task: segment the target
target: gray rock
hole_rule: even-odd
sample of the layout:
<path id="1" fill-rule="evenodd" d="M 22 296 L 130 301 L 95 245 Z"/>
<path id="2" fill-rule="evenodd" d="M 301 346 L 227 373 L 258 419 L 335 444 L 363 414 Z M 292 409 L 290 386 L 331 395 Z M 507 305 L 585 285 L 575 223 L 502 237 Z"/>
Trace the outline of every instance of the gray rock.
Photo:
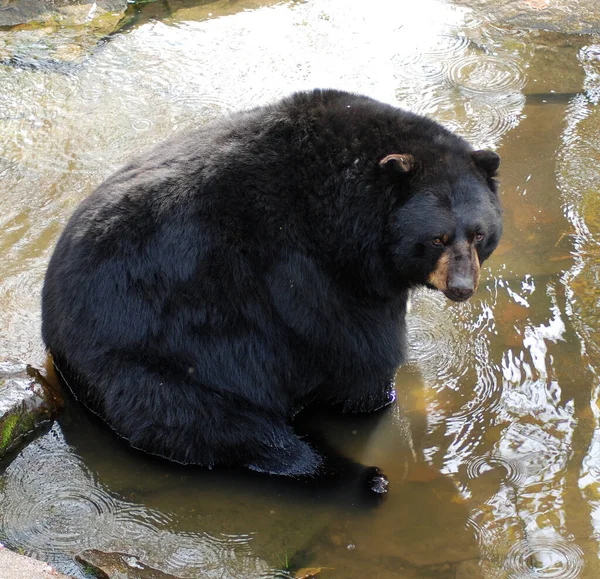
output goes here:
<path id="1" fill-rule="evenodd" d="M 76 556 L 76 560 L 85 566 L 92 569 L 100 579 L 179 579 L 171 574 L 165 573 L 146 565 L 134 556 L 122 553 L 112 552 L 104 552 L 99 550 L 91 549 L 83 552 Z"/>
<path id="2" fill-rule="evenodd" d="M 43 425 L 54 418 L 62 406 L 62 399 L 45 380 L 38 371 L 30 367 L 25 371 L 14 371 L 0 365 L 0 458 L 10 451 L 15 449 L 25 438 Z"/>
<path id="3" fill-rule="evenodd" d="M 83 24 L 101 15 L 114 12 L 123 13 L 127 6 L 127 0 L 99 0 L 95 2 L 91 0 L 0 0 L 0 26 L 14 26 L 34 22 L 65 21 L 66 25 L 74 25 Z"/>

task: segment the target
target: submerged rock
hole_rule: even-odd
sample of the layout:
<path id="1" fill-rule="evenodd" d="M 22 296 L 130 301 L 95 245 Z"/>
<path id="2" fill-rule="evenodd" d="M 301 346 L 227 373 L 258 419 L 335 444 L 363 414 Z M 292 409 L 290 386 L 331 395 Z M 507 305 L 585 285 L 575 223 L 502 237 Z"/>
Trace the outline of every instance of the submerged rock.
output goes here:
<path id="1" fill-rule="evenodd" d="M 0 458 L 16 448 L 24 439 L 46 423 L 54 418 L 62 407 L 63 402 L 60 396 L 43 377 L 38 370 L 28 366 L 26 371 L 14 372 L 4 369 L 0 365 Z"/>
<path id="2" fill-rule="evenodd" d="M 596 0 L 493 0 L 455 0 L 455 3 L 470 7 L 499 25 L 508 27 L 525 28 L 559 32 L 570 34 L 596 34 L 600 26 L 600 1 Z"/>
<path id="3" fill-rule="evenodd" d="M 93 549 L 89 549 L 76 556 L 76 560 L 81 564 L 93 571 L 99 579 L 178 579 L 176 576 L 162 572 L 146 565 L 134 556 L 122 553 L 114 552 L 105 552 Z"/>

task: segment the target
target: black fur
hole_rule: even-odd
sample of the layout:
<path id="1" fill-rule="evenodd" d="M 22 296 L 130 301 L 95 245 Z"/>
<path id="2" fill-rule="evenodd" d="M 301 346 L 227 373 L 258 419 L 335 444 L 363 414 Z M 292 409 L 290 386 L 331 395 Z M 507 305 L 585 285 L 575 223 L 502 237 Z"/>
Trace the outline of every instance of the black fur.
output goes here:
<path id="1" fill-rule="evenodd" d="M 165 142 L 117 172 L 80 204 L 59 240 L 48 269 L 43 292 L 43 339 L 76 396 L 135 447 L 179 462 L 206 465 L 243 465 L 256 470 L 291 476 L 316 474 L 323 459 L 289 426 L 294 414 L 310 402 L 339 405 L 345 412 L 371 412 L 393 401 L 393 375 L 403 360 L 406 302 L 409 289 L 426 283 L 441 254 L 430 240 L 443 234 L 458 239 L 485 228 L 486 238 L 477 248 L 481 262 L 495 249 L 501 233 L 501 218 L 494 178 L 495 153 L 474 153 L 467 143 L 432 121 L 361 96 L 336 91 L 318 90 L 294 95 L 272 105 L 241 112 Z M 391 153 L 412 156 L 399 172 L 379 162 Z"/>

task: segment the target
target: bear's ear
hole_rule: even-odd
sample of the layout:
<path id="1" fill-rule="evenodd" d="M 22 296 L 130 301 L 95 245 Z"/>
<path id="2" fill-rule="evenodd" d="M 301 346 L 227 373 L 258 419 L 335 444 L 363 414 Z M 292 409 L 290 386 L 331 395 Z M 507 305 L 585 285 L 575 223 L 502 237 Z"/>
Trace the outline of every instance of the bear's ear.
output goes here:
<path id="1" fill-rule="evenodd" d="M 379 162 L 379 166 L 383 169 L 390 171 L 396 174 L 407 174 L 414 168 L 414 157 L 409 154 L 390 154 L 385 157 Z"/>
<path id="2" fill-rule="evenodd" d="M 495 176 L 500 164 L 500 158 L 498 154 L 490 150 L 479 150 L 471 152 L 471 157 L 477 168 L 481 170 L 488 178 Z"/>

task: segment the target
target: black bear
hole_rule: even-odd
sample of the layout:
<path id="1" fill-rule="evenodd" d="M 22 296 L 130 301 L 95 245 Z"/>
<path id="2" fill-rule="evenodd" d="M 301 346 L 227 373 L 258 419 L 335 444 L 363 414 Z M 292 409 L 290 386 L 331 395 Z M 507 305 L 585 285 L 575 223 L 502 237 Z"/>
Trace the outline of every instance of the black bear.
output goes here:
<path id="1" fill-rule="evenodd" d="M 323 458 L 291 429 L 291 419 L 309 403 L 337 405 L 345 412 L 372 412 L 394 401 L 394 375 L 403 360 L 406 305 L 409 290 L 418 286 L 437 288 L 455 302 L 469 298 L 477 288 L 480 265 L 498 245 L 503 223 L 495 177 L 500 158 L 492 151 L 475 151 L 468 143 L 431 120 L 363 96 L 331 90 L 298 93 L 273 104 L 239 112 L 161 144 L 112 175 L 77 208 L 59 240 L 49 265 L 43 290 L 43 338 L 59 370 L 77 397 L 134 447 L 182 463 L 206 465 L 242 465 L 257 471 L 294 477 L 319 473 Z"/>

